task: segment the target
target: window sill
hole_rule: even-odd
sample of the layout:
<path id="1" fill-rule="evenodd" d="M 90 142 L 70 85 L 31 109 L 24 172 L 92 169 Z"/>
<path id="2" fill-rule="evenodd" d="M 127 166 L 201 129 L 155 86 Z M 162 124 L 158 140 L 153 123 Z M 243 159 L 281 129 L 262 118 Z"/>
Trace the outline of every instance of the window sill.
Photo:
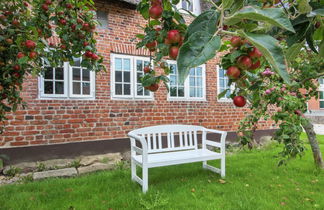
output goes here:
<path id="1" fill-rule="evenodd" d="M 197 99 L 183 98 L 168 98 L 167 101 L 183 102 L 207 102 L 207 100 L 205 98 L 201 99 Z"/>
<path id="2" fill-rule="evenodd" d="M 81 100 L 96 100 L 96 98 L 94 97 L 40 97 L 37 99 L 42 101 L 45 100 L 76 100 L 74 101 Z"/>
<path id="3" fill-rule="evenodd" d="M 218 99 L 217 102 L 222 103 L 231 103 L 234 101 L 231 99 Z"/>
<path id="4" fill-rule="evenodd" d="M 126 101 L 153 101 L 156 99 L 152 98 L 141 98 L 125 97 L 119 97 L 115 96 L 110 98 L 113 100 Z"/>

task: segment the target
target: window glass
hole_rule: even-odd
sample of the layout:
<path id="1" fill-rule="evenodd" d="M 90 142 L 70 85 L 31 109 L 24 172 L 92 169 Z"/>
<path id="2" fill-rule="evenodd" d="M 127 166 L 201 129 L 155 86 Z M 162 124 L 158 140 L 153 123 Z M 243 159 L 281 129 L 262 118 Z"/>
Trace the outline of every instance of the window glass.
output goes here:
<path id="1" fill-rule="evenodd" d="M 220 99 L 229 99 L 230 97 L 231 92 L 230 88 L 231 89 L 228 85 L 228 82 L 229 80 L 226 74 L 226 70 L 222 69 L 219 68 L 218 71 L 218 93 L 222 93 L 224 90 L 229 89 L 226 93 L 226 95 Z"/>

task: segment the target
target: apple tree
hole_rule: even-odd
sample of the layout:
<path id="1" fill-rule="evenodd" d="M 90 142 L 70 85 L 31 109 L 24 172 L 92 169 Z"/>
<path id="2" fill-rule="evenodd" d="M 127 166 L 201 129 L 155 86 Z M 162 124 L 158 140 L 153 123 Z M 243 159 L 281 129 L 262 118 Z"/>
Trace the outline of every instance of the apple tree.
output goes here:
<path id="1" fill-rule="evenodd" d="M 104 68 L 102 64 L 102 57 L 97 53 L 94 36 L 97 23 L 95 19 L 94 4 L 92 0 L 14 0 L 12 1 L 0 1 L 0 115 L 1 131 L 3 130 L 7 112 L 15 111 L 20 105 L 25 106 L 23 100 L 20 96 L 23 81 L 29 75 L 39 75 L 43 73 L 43 68 L 44 64 L 55 66 L 61 65 L 65 61 L 69 61 L 73 64 L 73 57 L 79 57 L 83 56 L 82 65 L 94 71 L 98 71 Z"/>
<path id="2" fill-rule="evenodd" d="M 187 26 L 181 13 L 176 6 L 180 0 L 142 0 L 138 6 L 138 10 L 148 22 L 144 29 L 145 34 L 138 34 L 139 41 L 137 47 L 146 47 L 152 52 L 151 57 L 156 65 L 164 69 L 164 74 L 158 76 L 151 68 L 142 78 L 142 85 L 148 89 L 159 85 L 160 80 L 167 81 L 167 75 L 170 70 L 166 64 L 165 59 L 176 59 L 181 83 L 187 76 L 191 68 L 201 65 L 216 56 L 219 51 L 225 54 L 221 59 L 221 67 L 226 69 L 229 80 L 229 86 L 233 84 L 236 88 L 231 93 L 234 105 L 238 107 L 248 106 L 252 111 L 241 121 L 238 133 L 240 141 L 243 145 L 253 146 L 253 135 L 260 119 L 273 119 L 279 127 L 274 138 L 284 144 L 283 151 L 279 154 L 283 157 L 279 164 L 283 164 L 291 158 L 302 155 L 306 149 L 300 138 L 303 127 L 306 132 L 311 146 L 316 166 L 324 168 L 324 164 L 312 124 L 302 115 L 307 109 L 307 101 L 313 97 L 318 97 L 317 87 L 318 89 L 317 79 L 324 75 L 324 40 L 324 0 L 301 0 L 297 1 L 289 0 L 228 0 L 216 1 L 208 0 L 211 7 L 197 17 L 186 11 L 194 17 L 192 22 Z M 218 97 L 224 96 L 229 90 L 224 90 Z"/>

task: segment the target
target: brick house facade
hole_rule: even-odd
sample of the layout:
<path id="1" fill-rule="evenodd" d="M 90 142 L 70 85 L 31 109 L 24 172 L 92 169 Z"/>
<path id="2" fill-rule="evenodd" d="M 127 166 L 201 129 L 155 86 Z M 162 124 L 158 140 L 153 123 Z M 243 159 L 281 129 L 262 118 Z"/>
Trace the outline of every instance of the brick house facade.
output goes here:
<path id="1" fill-rule="evenodd" d="M 240 121 L 249 110 L 247 106 L 243 108 L 236 108 L 228 98 L 217 100 L 217 95 L 226 79 L 217 66 L 219 61 L 217 57 L 211 60 L 194 73 L 192 78 L 203 82 L 195 86 L 186 85 L 180 92 L 181 87 L 175 87 L 176 92 L 184 97 L 171 97 L 164 86 L 152 95 L 148 95 L 142 91 L 137 92 L 136 75 L 141 72 L 136 70 L 137 64 L 145 62 L 148 58 L 148 51 L 141 49 L 136 51 L 134 35 L 142 31 L 137 25 L 145 25 L 144 19 L 135 11 L 135 6 L 126 2 L 109 0 L 96 2 L 96 7 L 102 14 L 106 14 L 107 24 L 98 29 L 97 43 L 98 49 L 105 59 L 106 72 L 101 72 L 94 76 L 86 75 L 84 81 L 74 79 L 74 74 L 64 73 L 65 80 L 40 78 L 30 76 L 25 80 L 22 95 L 28 107 L 8 115 L 6 130 L 0 137 L 0 147 L 5 148 L 40 145 L 49 145 L 63 143 L 80 142 L 98 140 L 110 140 L 126 138 L 129 131 L 136 128 L 154 125 L 167 124 L 189 124 L 200 125 L 210 128 L 231 131 L 235 131 Z M 51 97 L 43 87 L 56 83 L 58 92 L 65 90 L 65 95 L 61 97 Z M 257 129 L 268 129 L 273 128 L 272 121 L 261 121 Z M 80 91 L 80 86 L 84 93 L 89 93 L 88 97 L 74 97 L 73 91 Z M 117 74 L 123 74 L 121 82 L 116 81 Z M 75 84 L 79 85 L 79 89 L 73 89 Z M 65 67 L 70 70 L 73 68 Z"/>

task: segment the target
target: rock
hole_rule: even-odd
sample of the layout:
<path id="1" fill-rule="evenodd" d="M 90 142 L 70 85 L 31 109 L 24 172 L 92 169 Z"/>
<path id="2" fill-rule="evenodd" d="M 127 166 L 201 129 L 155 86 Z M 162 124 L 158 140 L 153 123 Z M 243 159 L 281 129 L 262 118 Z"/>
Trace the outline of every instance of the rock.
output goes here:
<path id="1" fill-rule="evenodd" d="M 69 166 L 73 163 L 74 159 L 54 159 L 50 160 L 42 161 L 38 162 L 38 164 L 43 164 L 47 167 L 45 168 L 57 168 L 55 167 L 62 168 L 68 166 Z"/>
<path id="2" fill-rule="evenodd" d="M 265 147 L 263 146 L 267 146 L 273 142 L 275 141 L 272 140 L 272 136 L 262 136 L 259 141 L 260 145 L 261 143 L 261 146 Z"/>
<path id="3" fill-rule="evenodd" d="M 80 167 L 78 169 L 78 173 L 80 174 L 84 174 L 97 171 L 113 169 L 114 168 L 114 164 L 112 163 L 104 164 L 106 163 L 95 163 L 93 164 L 88 166 Z"/>
<path id="4" fill-rule="evenodd" d="M 66 168 L 62 169 L 54 170 L 39 172 L 37 172 L 33 174 L 33 179 L 36 180 L 48 178 L 53 177 L 67 177 L 76 176 L 78 174 L 76 169 L 74 168 Z"/>
<path id="5" fill-rule="evenodd" d="M 131 160 L 131 151 L 129 151 L 122 153 L 121 157 L 122 155 L 122 160 L 129 161 Z"/>
<path id="6" fill-rule="evenodd" d="M 83 166 L 88 166 L 94 163 L 109 163 L 111 162 L 115 164 L 115 163 L 119 162 L 122 158 L 120 153 L 110 153 L 106 154 L 96 155 L 89 156 L 85 156 L 81 157 L 80 165 Z"/>

